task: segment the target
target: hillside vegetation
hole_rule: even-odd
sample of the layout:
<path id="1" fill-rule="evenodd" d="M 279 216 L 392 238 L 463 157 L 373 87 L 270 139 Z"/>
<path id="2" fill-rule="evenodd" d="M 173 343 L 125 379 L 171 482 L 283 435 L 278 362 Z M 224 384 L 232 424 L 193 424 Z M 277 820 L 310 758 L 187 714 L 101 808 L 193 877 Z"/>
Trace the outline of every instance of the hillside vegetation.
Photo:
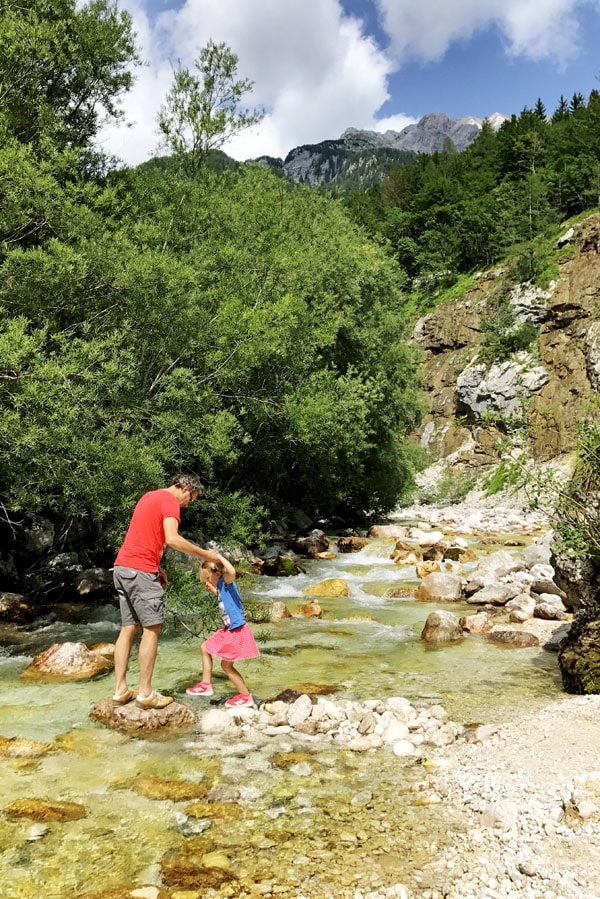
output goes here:
<path id="1" fill-rule="evenodd" d="M 413 306 L 423 311 L 430 307 L 462 276 L 495 264 L 509 256 L 512 260 L 514 281 L 547 282 L 556 269 L 549 268 L 549 238 L 564 220 L 598 206 L 600 199 L 600 93 L 594 90 L 586 101 L 581 94 L 575 94 L 568 103 L 562 96 L 555 111 L 549 116 L 541 101 L 505 122 L 497 132 L 486 122 L 477 140 L 460 154 L 450 146 L 442 153 L 419 157 L 413 165 L 399 169 L 367 192 L 355 192 L 347 202 L 353 219 L 389 246 L 401 270 L 406 290 L 412 293 Z"/>
<path id="2" fill-rule="evenodd" d="M 231 165 L 220 151 L 226 137 L 259 118 L 259 113 L 239 113 L 236 106 L 251 83 L 237 79 L 237 56 L 210 41 L 192 73 L 180 69 L 159 120 L 168 154 L 130 171 L 99 153 L 95 143 L 101 120 L 120 117 L 120 101 L 139 62 L 129 16 L 105 0 L 79 5 L 73 0 L 33 0 L 26 7 L 9 0 L 0 12 L 0 247 L 0 527 L 3 549 L 0 572 L 7 587 L 19 582 L 16 552 L 32 522 L 47 518 L 54 526 L 53 550 L 82 545 L 110 561 L 136 497 L 182 468 L 196 470 L 208 485 L 195 519 L 211 537 L 250 541 L 272 528 L 272 521 L 293 508 L 302 508 L 314 520 L 341 516 L 348 520 L 389 511 L 413 482 L 414 454 L 409 438 L 424 412 L 416 352 L 405 340 L 417 312 L 430 308 L 478 269 L 513 254 L 516 278 L 548 278 L 547 238 L 559 222 L 597 203 L 600 183 L 600 94 L 563 100 L 549 120 L 540 104 L 505 123 L 497 134 L 487 125 L 470 149 L 418 157 L 366 192 L 356 192 L 346 203 L 281 178 L 259 164 Z M 234 88 L 224 106 L 205 104 L 215 88 Z"/>
<path id="3" fill-rule="evenodd" d="M 118 98 L 128 87 L 136 58 L 129 17 L 102 0 L 81 7 L 72 0 L 34 0 L 24 12 L 20 3 L 5 3 L 0 14 L 0 38 L 7 49 L 0 63 L 0 475 L 3 583 L 9 588 L 18 582 L 15 553 L 32 521 L 47 518 L 54 526 L 54 551 L 82 544 L 110 562 L 136 498 L 182 468 L 197 471 L 208 486 L 195 515 L 208 537 L 251 540 L 270 528 L 270 522 L 289 508 L 301 508 L 313 518 L 388 510 L 413 479 L 406 438 L 421 417 L 422 401 L 416 386 L 416 358 L 402 337 L 405 329 L 397 266 L 389 254 L 368 239 L 334 200 L 274 176 L 262 166 L 208 166 L 208 153 L 219 149 L 219 119 L 213 119 L 209 140 L 190 157 L 185 146 L 172 158 L 131 170 L 117 168 L 93 149 L 101 115 L 119 116 Z"/>

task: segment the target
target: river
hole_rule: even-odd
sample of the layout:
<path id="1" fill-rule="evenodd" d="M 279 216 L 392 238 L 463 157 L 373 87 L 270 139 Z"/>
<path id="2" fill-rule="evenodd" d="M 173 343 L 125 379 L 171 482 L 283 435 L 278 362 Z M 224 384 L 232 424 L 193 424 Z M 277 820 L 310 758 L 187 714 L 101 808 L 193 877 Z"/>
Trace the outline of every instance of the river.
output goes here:
<path id="1" fill-rule="evenodd" d="M 394 884 L 408 883 L 412 897 L 434 895 L 440 884 L 428 882 L 427 863 L 440 846 L 460 833 L 461 821 L 447 818 L 443 806 L 419 805 L 417 788 L 424 769 L 382 750 L 359 753 L 332 750 L 298 754 L 289 738 L 275 737 L 269 750 L 188 734 L 161 739 L 133 739 L 89 721 L 90 706 L 113 691 L 112 677 L 79 683 L 33 684 L 18 677 L 34 656 L 53 643 L 115 641 L 119 620 L 114 606 L 84 603 L 75 615 L 71 609 L 32 628 L 3 626 L 0 635 L 0 735 L 50 743 L 53 749 L 39 758 L 3 758 L 3 810 L 16 800 L 34 798 L 78 803 L 86 812 L 79 820 L 33 824 L 30 818 L 4 816 L 0 831 L 0 895 L 9 899 L 129 896 L 131 890 L 155 887 L 154 896 L 191 899 L 202 896 L 354 897 L 357 890 L 393 889 Z M 293 578 L 241 579 L 241 595 L 259 601 L 283 600 L 294 613 L 307 599 L 302 590 L 326 578 L 341 577 L 348 583 L 350 597 L 321 600 L 322 619 L 295 616 L 278 623 L 253 626 L 263 655 L 239 665 L 257 702 L 288 688 L 334 690 L 337 696 L 362 700 L 403 695 L 416 705 L 441 703 L 455 721 L 467 724 L 498 721 L 525 707 L 538 708 L 562 695 L 556 656 L 538 647 L 514 650 L 471 636 L 458 645 L 430 649 L 419 637 L 430 607 L 407 596 L 388 598 L 389 589 L 418 584 L 414 567 L 397 567 L 389 558 L 393 542 L 372 539 L 360 553 L 339 556 L 333 561 L 307 561 L 305 573 Z M 200 710 L 234 693 L 217 666 L 212 700 L 185 697 L 185 687 L 199 680 L 198 641 L 183 631 L 162 634 L 154 681 L 157 688 Z M 193 808 L 193 797 L 205 795 L 210 788 L 213 802 Z M 470 537 L 473 547 L 486 553 L 499 548 Z M 453 603 L 452 612 L 471 614 L 474 608 Z M 136 685 L 137 663 L 132 659 L 130 685 Z"/>

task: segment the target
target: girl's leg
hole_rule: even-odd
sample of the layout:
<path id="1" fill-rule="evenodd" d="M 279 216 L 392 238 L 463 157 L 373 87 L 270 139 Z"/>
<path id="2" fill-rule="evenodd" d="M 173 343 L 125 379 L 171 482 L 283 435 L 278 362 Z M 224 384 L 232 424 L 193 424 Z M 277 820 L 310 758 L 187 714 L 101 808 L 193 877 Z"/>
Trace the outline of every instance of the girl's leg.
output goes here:
<path id="1" fill-rule="evenodd" d="M 222 659 L 221 664 L 222 669 L 236 689 L 240 693 L 248 694 L 249 691 L 242 676 L 235 668 L 232 661 L 228 660 Z"/>
<path id="2" fill-rule="evenodd" d="M 202 667 L 202 682 L 207 683 L 211 683 L 213 666 L 213 660 L 211 654 L 205 649 L 204 644 L 201 645 Z"/>

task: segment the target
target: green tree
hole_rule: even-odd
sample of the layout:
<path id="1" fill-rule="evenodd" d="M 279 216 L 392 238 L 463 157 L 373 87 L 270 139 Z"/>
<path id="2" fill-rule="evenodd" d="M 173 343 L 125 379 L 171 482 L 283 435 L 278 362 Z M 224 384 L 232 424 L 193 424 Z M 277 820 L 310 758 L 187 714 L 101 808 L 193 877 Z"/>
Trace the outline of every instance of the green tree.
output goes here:
<path id="1" fill-rule="evenodd" d="M 194 176 L 211 150 L 219 149 L 238 133 L 259 122 L 263 116 L 262 111 L 239 108 L 241 100 L 253 87 L 253 82 L 248 79 L 238 79 L 238 58 L 225 43 L 218 43 L 210 39 L 195 62 L 195 72 L 180 67 L 175 71 L 173 82 L 164 105 L 160 109 L 158 116 L 159 129 L 162 134 L 162 145 L 178 157 L 184 170 L 190 177 Z"/>
<path id="2" fill-rule="evenodd" d="M 132 84 L 131 66 L 138 61 L 130 15 L 108 0 L 93 0 L 80 6 L 73 0 L 5 0 L 0 6 L 0 133 L 6 138 L 13 137 L 30 147 L 38 157 L 57 152 L 72 151 L 79 157 L 86 154 L 89 163 L 91 145 L 103 120 L 121 118 L 120 99 Z"/>

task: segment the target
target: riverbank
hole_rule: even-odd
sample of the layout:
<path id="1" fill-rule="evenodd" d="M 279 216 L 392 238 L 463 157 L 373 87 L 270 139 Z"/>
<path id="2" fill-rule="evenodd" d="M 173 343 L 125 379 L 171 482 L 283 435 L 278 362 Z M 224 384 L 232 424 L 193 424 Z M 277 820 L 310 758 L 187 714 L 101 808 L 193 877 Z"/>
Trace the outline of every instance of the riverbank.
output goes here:
<path id="1" fill-rule="evenodd" d="M 505 721 L 474 728 L 468 741 L 460 740 L 429 761 L 430 773 L 421 785 L 424 795 L 431 791 L 457 825 L 454 841 L 444 848 L 432 847 L 434 858 L 423 870 L 424 889 L 414 892 L 421 899 L 600 899 L 600 696 L 566 696 L 539 709 L 503 709 Z M 545 515 L 523 510 L 523 498 L 510 494 L 492 498 L 474 490 L 463 503 L 449 507 L 417 504 L 397 511 L 395 519 L 417 519 L 456 533 L 510 533 L 534 535 L 550 528 Z M 557 631 L 556 623 L 532 619 L 518 627 L 537 633 L 539 629 Z"/>
<path id="2" fill-rule="evenodd" d="M 600 695 L 567 697 L 535 712 L 520 713 L 515 719 L 495 728 L 484 728 L 473 734 L 474 741 L 455 743 L 434 760 L 429 782 L 447 806 L 452 807 L 463 825 L 455 843 L 432 861 L 429 878 L 435 870 L 440 888 L 420 892 L 421 899 L 555 899 L 597 899 L 600 895 Z"/>

